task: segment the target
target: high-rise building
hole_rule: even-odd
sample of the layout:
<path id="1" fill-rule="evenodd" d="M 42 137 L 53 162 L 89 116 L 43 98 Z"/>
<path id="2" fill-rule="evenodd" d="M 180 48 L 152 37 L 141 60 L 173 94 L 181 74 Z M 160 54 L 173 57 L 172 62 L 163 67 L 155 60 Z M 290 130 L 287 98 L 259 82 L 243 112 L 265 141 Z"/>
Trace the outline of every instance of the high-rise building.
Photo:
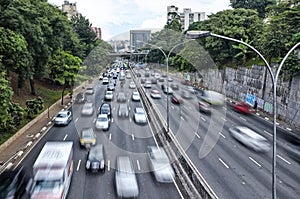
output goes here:
<path id="1" fill-rule="evenodd" d="M 149 42 L 151 34 L 151 30 L 130 30 L 130 50 L 132 51 L 136 50 L 140 48 L 144 45 Z"/>
<path id="2" fill-rule="evenodd" d="M 70 21 L 72 17 L 78 14 L 77 7 L 76 8 L 76 3 L 70 3 L 69 1 L 65 0 L 63 5 L 62 6 L 62 11 L 67 13 L 67 16 Z"/>
<path id="3" fill-rule="evenodd" d="M 206 19 L 206 13 L 204 12 L 192 12 L 191 8 L 185 8 L 184 7 L 183 12 L 179 12 L 177 7 L 173 5 L 167 7 L 167 22 L 169 23 L 173 20 L 179 20 L 182 26 L 182 31 L 184 31 L 188 29 L 189 25 L 193 23 L 198 21 L 202 21 Z"/>

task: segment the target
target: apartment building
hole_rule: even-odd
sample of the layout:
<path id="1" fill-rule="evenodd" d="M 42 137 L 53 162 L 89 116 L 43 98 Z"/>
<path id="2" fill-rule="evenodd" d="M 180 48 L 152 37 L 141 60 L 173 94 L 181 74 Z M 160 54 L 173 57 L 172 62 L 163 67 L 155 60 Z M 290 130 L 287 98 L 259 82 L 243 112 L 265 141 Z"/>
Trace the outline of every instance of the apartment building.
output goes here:
<path id="1" fill-rule="evenodd" d="M 192 12 L 191 8 L 184 8 L 182 12 L 179 12 L 178 7 L 177 7 L 173 5 L 167 7 L 167 22 L 169 23 L 173 20 L 179 20 L 182 26 L 182 31 L 184 31 L 188 29 L 189 25 L 193 23 L 198 21 L 202 21 L 206 19 L 206 13 L 204 12 Z"/>

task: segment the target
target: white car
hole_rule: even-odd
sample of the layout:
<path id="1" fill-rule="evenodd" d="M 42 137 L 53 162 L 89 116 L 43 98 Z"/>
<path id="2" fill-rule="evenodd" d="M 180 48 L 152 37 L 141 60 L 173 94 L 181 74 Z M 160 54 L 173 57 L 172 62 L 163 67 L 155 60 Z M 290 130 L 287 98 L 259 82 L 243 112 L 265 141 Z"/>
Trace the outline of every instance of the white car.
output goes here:
<path id="1" fill-rule="evenodd" d="M 102 81 L 102 84 L 108 84 L 109 82 L 109 81 L 108 77 L 104 77 Z"/>
<path id="2" fill-rule="evenodd" d="M 137 91 L 133 91 L 135 92 L 132 92 L 132 101 L 140 101 L 140 96 L 138 92 Z"/>
<path id="3" fill-rule="evenodd" d="M 229 129 L 230 134 L 231 132 L 232 137 L 246 146 L 258 152 L 267 152 L 271 149 L 271 145 L 267 139 L 266 138 L 247 127 L 243 126 L 236 126 Z"/>
<path id="4" fill-rule="evenodd" d="M 155 99 L 161 99 L 161 95 L 159 91 L 155 89 L 154 88 L 151 92 L 151 97 Z"/>
<path id="5" fill-rule="evenodd" d="M 166 183 L 172 183 L 175 175 L 174 171 L 172 167 L 169 159 L 166 153 L 162 147 L 152 146 L 148 146 L 147 152 L 148 154 L 149 162 L 149 166 L 154 175 L 155 178 L 157 182 Z"/>
<path id="6" fill-rule="evenodd" d="M 134 121 L 139 124 L 146 124 L 147 122 L 146 114 L 143 108 L 139 107 L 137 107 L 135 108 L 134 117 Z"/>
<path id="7" fill-rule="evenodd" d="M 135 83 L 132 81 L 129 83 L 129 88 L 131 89 L 135 89 L 136 87 Z"/>
<path id="8" fill-rule="evenodd" d="M 139 194 L 139 189 L 137 180 L 136 175 L 133 168 L 132 161 L 129 156 L 121 156 L 117 157 L 117 167 L 115 173 L 115 179 L 117 194 L 118 197 L 123 198 L 137 198 Z"/>
<path id="9" fill-rule="evenodd" d="M 152 88 L 152 86 L 151 81 L 146 81 L 144 85 L 144 88 Z"/>
<path id="10" fill-rule="evenodd" d="M 84 104 L 82 108 L 81 113 L 83 116 L 89 116 L 93 115 L 94 111 L 93 103 L 88 102 Z"/>
<path id="11" fill-rule="evenodd" d="M 108 130 L 110 126 L 110 121 L 107 114 L 99 114 L 96 120 L 95 124 L 95 128 L 98 130 Z"/>
<path id="12" fill-rule="evenodd" d="M 56 116 L 54 120 L 54 125 L 58 126 L 63 125 L 68 125 L 72 119 L 72 115 L 71 111 L 65 110 L 64 111 L 60 111 Z"/>
<path id="13" fill-rule="evenodd" d="M 112 101 L 113 99 L 113 91 L 106 91 L 104 98 L 104 100 L 108 101 Z"/>

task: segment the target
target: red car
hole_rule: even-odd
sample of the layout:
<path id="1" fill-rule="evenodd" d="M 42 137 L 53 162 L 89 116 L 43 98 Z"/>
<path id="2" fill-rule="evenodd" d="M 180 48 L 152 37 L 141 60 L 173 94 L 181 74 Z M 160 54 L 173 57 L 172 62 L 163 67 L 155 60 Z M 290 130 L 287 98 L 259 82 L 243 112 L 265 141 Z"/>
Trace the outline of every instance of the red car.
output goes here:
<path id="1" fill-rule="evenodd" d="M 254 111 L 253 110 L 253 109 L 248 103 L 244 102 L 236 102 L 231 104 L 232 109 L 240 113 L 249 114 Z"/>

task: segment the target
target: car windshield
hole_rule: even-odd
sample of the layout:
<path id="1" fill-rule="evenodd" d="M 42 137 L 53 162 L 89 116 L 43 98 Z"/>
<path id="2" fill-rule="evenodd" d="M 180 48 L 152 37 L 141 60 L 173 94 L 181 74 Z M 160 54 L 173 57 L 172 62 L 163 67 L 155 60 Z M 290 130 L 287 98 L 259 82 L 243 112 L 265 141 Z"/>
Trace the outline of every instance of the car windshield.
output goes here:
<path id="1" fill-rule="evenodd" d="M 63 118 L 67 117 L 67 113 L 57 113 L 59 114 L 55 117 L 59 118 Z"/>
<path id="2" fill-rule="evenodd" d="M 105 122 L 108 121 L 108 118 L 103 116 L 100 117 L 99 116 L 97 120 L 101 122 Z"/>

